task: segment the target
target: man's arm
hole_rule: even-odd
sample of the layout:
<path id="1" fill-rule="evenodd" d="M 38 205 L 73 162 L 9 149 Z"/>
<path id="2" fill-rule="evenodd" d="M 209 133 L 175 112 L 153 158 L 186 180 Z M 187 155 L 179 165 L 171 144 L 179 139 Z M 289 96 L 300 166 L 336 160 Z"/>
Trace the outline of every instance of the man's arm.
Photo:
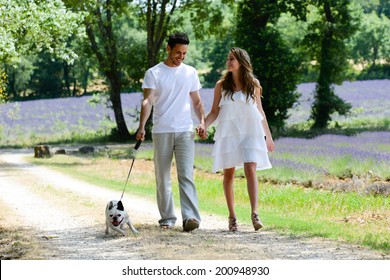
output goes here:
<path id="1" fill-rule="evenodd" d="M 197 129 L 197 133 L 203 133 L 205 130 L 205 116 L 203 104 L 201 100 L 199 91 L 195 91 L 190 93 L 194 109 L 195 114 L 197 117 L 200 123 Z"/>
<path id="2" fill-rule="evenodd" d="M 154 89 L 145 88 L 144 91 L 144 98 L 142 102 L 140 116 L 140 123 L 137 131 L 136 138 L 138 140 L 144 141 L 146 132 L 145 130 L 145 126 L 148 119 L 151 113 L 152 108 L 154 103 Z"/>

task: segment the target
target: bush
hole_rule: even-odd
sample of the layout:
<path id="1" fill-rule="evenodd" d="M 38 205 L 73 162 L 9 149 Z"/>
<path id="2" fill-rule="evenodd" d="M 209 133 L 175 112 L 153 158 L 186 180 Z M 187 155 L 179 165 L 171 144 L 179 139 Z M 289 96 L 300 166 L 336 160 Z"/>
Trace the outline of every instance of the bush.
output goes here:
<path id="1" fill-rule="evenodd" d="M 373 65 L 368 68 L 364 69 L 357 77 L 357 80 L 365 80 L 384 79 L 390 79 L 390 64 L 382 64 L 378 65 Z"/>

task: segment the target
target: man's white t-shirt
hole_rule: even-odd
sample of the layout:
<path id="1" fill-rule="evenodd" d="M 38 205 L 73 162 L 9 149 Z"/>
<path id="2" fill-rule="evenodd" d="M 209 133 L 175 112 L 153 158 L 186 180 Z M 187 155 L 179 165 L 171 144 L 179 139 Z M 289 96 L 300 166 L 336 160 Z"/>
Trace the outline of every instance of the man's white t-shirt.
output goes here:
<path id="1" fill-rule="evenodd" d="M 198 75 L 194 67 L 181 63 L 181 65 L 176 67 L 170 67 L 164 64 L 164 62 L 160 62 L 159 64 L 147 70 L 142 87 L 143 89 L 147 88 L 154 89 L 154 97 L 153 126 L 152 133 L 164 133 L 193 131 L 192 111 L 191 106 L 192 106 L 190 92 L 198 91 L 201 87 Z"/>

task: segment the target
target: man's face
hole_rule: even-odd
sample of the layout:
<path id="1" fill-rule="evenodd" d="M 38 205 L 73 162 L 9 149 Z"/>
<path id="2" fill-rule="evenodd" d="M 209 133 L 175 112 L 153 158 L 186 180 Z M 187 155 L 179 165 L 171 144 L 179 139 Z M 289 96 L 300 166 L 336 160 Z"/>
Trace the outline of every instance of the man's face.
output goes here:
<path id="1" fill-rule="evenodd" d="M 180 66 L 181 64 L 184 60 L 187 53 L 188 47 L 188 45 L 182 44 L 176 44 L 171 50 L 170 46 L 167 46 L 168 54 L 168 60 L 169 66 L 173 67 Z"/>

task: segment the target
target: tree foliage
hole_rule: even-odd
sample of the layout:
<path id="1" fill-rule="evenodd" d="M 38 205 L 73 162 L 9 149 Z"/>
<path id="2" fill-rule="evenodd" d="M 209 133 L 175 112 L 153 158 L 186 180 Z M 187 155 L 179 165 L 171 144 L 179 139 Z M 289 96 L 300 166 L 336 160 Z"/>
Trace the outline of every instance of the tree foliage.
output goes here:
<path id="1" fill-rule="evenodd" d="M 175 11 L 178 5 L 178 1 L 172 1 L 164 0 L 162 1 L 148 0 L 146 1 L 139 1 L 139 8 L 140 14 L 142 18 L 142 23 L 146 28 L 147 36 L 146 45 L 147 53 L 148 67 L 152 67 L 158 63 L 159 58 L 159 54 L 161 50 L 162 45 L 167 36 L 171 21 Z"/>
<path id="2" fill-rule="evenodd" d="M 266 0 L 262 1 L 244 0 L 239 3 L 237 18 L 236 41 L 237 46 L 246 49 L 251 57 L 255 75 L 257 75 L 263 87 L 263 106 L 270 126 L 274 133 L 284 129 L 285 121 L 288 117 L 288 111 L 294 104 L 297 100 L 298 96 L 295 91 L 297 83 L 299 77 L 298 73 L 299 61 L 293 54 L 281 37 L 278 31 L 274 28 L 273 24 L 276 23 L 281 13 L 288 11 L 293 12 L 299 17 L 304 17 L 303 8 L 301 1 L 278 1 Z"/>
<path id="3" fill-rule="evenodd" d="M 82 20 L 83 14 L 79 13 L 73 13 L 67 10 L 62 1 L 58 0 L 33 1 L 23 0 L 18 1 L 8 0 L 0 0 L 0 63 L 9 64 L 15 67 L 20 61 L 22 55 L 38 53 L 42 51 L 46 51 L 54 57 L 59 57 L 71 63 L 78 57 L 68 45 L 69 38 L 74 34 L 79 32 L 79 25 Z M 5 89 L 5 80 L 0 78 L 0 87 Z"/>
<path id="4" fill-rule="evenodd" d="M 331 115 L 336 112 L 342 115 L 348 114 L 351 105 L 345 102 L 334 93 L 333 85 L 338 84 L 342 82 L 348 65 L 348 56 L 346 44 L 346 40 L 355 32 L 356 27 L 350 13 L 349 7 L 350 1 L 346 0 L 334 1 L 336 0 L 315 0 L 313 1 L 320 16 L 313 22 L 309 25 L 309 32 L 306 37 L 306 44 L 319 68 L 319 74 L 314 96 L 315 100 L 312 106 L 311 117 L 314 121 L 313 128 L 325 128 L 331 119 Z"/>
<path id="5" fill-rule="evenodd" d="M 127 12 L 128 4 L 126 1 L 114 0 L 90 0 L 83 2 L 71 0 L 67 0 L 65 3 L 75 11 L 82 11 L 85 15 L 84 21 L 85 31 L 89 40 L 91 51 L 97 59 L 100 69 L 107 81 L 109 86 L 109 94 L 110 100 L 114 113 L 115 120 L 117 127 L 115 133 L 118 140 L 126 140 L 131 137 L 126 124 L 123 112 L 121 96 L 122 85 L 122 81 L 121 77 L 123 72 L 122 70 L 118 52 L 118 35 L 114 27 L 117 20 Z"/>
<path id="6" fill-rule="evenodd" d="M 351 55 L 354 60 L 354 62 L 363 66 L 363 68 L 374 66 L 382 61 L 390 61 L 390 19 L 383 14 L 380 16 L 375 12 L 371 12 L 368 14 L 364 14 L 362 10 L 357 10 L 357 15 L 361 19 L 360 22 L 359 29 L 350 41 L 351 51 Z"/>
<path id="7" fill-rule="evenodd" d="M 152 0 L 139 1 L 140 14 L 142 20 L 141 24 L 146 27 L 147 37 L 148 67 L 152 67 L 158 63 L 165 47 L 164 42 L 169 34 L 169 32 L 178 31 L 184 31 L 183 26 L 187 16 L 189 18 L 196 38 L 203 39 L 209 35 L 218 33 L 221 28 L 221 24 L 223 20 L 223 15 L 221 11 L 221 6 L 214 3 L 217 1 L 207 0 L 188 0 L 184 1 L 172 0 L 164 0 L 160 1 Z"/>
<path id="8" fill-rule="evenodd" d="M 17 63 L 21 55 L 31 53 L 36 53 L 45 50 L 54 55 L 71 62 L 78 56 L 67 46 L 68 39 L 78 30 L 82 18 L 82 14 L 67 11 L 62 1 L 58 0 L 33 1 L 23 0 L 16 1 L 12 0 L 0 0 L 0 61 L 4 63 Z"/>

